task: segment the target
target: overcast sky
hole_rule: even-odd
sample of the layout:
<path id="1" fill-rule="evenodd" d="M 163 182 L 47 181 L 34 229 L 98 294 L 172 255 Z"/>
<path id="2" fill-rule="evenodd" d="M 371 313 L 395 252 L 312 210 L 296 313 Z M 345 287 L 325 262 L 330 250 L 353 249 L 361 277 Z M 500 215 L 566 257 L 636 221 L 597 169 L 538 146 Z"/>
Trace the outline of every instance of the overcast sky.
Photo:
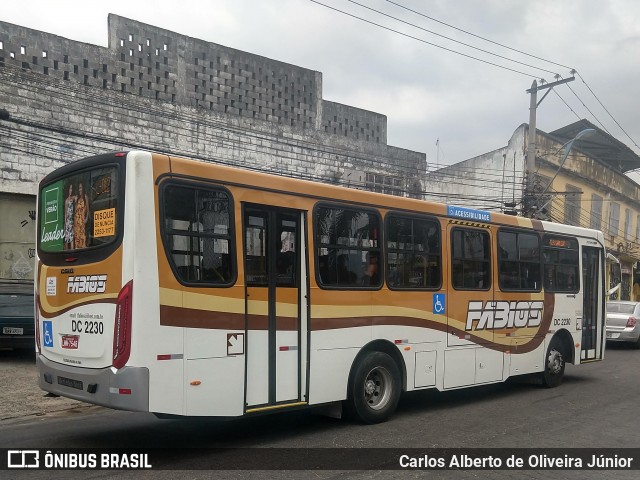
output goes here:
<path id="1" fill-rule="evenodd" d="M 636 0 L 393 0 L 423 15 L 411 12 L 385 0 L 356 0 L 360 3 L 416 26 L 412 26 L 376 13 L 348 0 L 317 0 L 322 3 L 416 38 L 404 36 L 306 0 L 120 1 L 97 2 L 32 0 L 3 2 L 0 20 L 93 44 L 107 46 L 107 14 L 114 13 L 182 34 L 319 71 L 323 73 L 323 98 L 381 113 L 388 117 L 388 144 L 426 153 L 429 164 L 450 164 L 503 147 L 518 126 L 529 121 L 529 97 L 526 93 L 534 78 L 554 81 L 553 72 L 569 78 L 569 67 L 576 69 L 582 77 L 568 85 L 557 87 L 558 96 L 551 92 L 538 109 L 538 129 L 549 132 L 584 117 L 600 127 L 600 122 L 614 136 L 640 155 L 640 113 L 640 3 Z M 424 31 L 428 30 L 523 63 L 516 63 L 476 50 Z M 522 73 L 506 70 L 424 43 L 430 42 Z M 531 55 L 527 56 L 463 33 L 460 29 Z"/>

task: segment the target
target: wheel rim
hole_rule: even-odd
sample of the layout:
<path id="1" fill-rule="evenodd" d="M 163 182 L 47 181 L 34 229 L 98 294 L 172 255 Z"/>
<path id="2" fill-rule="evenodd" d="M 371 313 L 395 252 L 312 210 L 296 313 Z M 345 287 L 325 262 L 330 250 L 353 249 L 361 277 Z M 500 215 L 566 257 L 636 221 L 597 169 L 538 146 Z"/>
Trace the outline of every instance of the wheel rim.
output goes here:
<path id="1" fill-rule="evenodd" d="M 382 367 L 375 367 L 367 375 L 364 382 L 364 399 L 369 408 L 373 410 L 379 410 L 384 408 L 389 403 L 392 392 L 392 380 L 390 372 L 386 369 Z"/>
<path id="2" fill-rule="evenodd" d="M 548 363 L 547 367 L 550 374 L 555 375 L 560 373 L 562 369 L 563 363 L 563 358 L 561 353 L 554 349 L 549 352 Z"/>

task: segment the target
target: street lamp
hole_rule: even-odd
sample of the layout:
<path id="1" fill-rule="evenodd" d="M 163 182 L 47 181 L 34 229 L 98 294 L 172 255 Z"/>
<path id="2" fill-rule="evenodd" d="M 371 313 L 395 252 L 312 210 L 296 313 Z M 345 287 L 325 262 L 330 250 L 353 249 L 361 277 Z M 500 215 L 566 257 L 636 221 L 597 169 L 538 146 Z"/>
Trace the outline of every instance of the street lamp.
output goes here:
<path id="1" fill-rule="evenodd" d="M 542 197 L 549 189 L 553 183 L 555 179 L 561 170 L 573 146 L 574 142 L 585 136 L 588 136 L 596 132 L 596 130 L 592 128 L 588 128 L 581 131 L 571 140 L 562 145 L 560 148 L 566 147 L 564 155 L 555 174 L 553 176 L 544 190 L 538 197 Z M 551 202 L 552 198 L 550 198 L 547 202 L 538 209 L 538 211 L 541 211 Z"/>
<path id="2" fill-rule="evenodd" d="M 573 139 L 566 143 L 559 148 L 567 147 L 564 155 L 556 172 L 545 189 L 540 195 L 544 195 L 548 190 L 557 176 L 561 170 L 573 146 L 574 142 L 581 138 L 592 134 L 596 132 L 596 130 L 591 128 L 587 128 L 579 132 Z"/>

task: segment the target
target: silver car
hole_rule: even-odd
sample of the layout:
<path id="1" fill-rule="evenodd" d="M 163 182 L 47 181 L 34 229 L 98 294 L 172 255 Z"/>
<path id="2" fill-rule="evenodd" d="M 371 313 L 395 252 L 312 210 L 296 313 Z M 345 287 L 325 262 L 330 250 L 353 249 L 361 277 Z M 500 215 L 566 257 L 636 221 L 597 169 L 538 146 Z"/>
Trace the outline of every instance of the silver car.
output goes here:
<path id="1" fill-rule="evenodd" d="M 606 330 L 606 337 L 607 341 L 616 342 L 631 342 L 635 348 L 640 348 L 640 302 L 628 301 L 611 301 L 607 303 Z"/>

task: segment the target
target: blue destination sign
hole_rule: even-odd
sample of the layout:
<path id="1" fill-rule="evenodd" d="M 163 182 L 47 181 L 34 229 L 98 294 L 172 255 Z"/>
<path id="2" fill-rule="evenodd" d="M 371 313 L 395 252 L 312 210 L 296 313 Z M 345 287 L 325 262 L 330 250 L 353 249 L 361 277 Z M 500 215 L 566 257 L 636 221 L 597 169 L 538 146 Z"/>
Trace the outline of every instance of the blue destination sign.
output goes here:
<path id="1" fill-rule="evenodd" d="M 450 217 L 454 217 L 469 220 L 488 222 L 491 222 L 491 213 L 486 211 L 480 210 L 470 209 L 462 207 L 447 205 L 447 215 Z"/>

